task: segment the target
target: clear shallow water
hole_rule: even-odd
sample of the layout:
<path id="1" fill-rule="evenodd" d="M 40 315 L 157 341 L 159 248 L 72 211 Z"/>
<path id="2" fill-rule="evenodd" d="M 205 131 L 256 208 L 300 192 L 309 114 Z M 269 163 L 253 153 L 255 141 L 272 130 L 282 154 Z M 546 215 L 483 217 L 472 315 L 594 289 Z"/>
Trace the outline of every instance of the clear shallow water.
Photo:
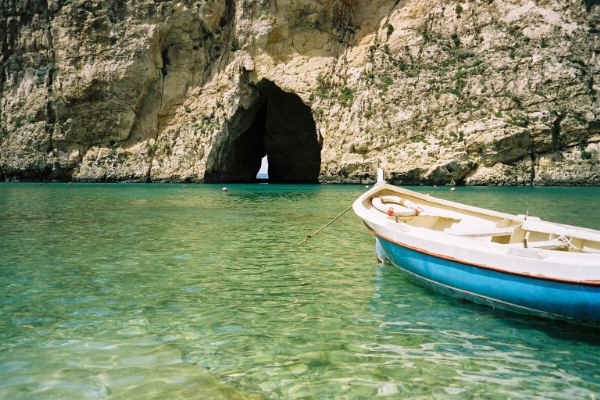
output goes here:
<path id="1" fill-rule="evenodd" d="M 56 398 L 61 399 L 293 398 L 350 399 L 381 397 L 398 398 L 597 398 L 600 392 L 600 331 L 523 317 L 447 298 L 415 285 L 393 267 L 374 263 L 373 239 L 351 212 L 300 248 L 297 243 L 347 206 L 365 189 L 361 186 L 230 185 L 227 193 L 212 185 L 184 185 L 0 184 L 0 399 Z M 556 221 L 600 229 L 599 188 L 459 188 L 453 193 L 444 188 L 417 188 L 439 196 L 504 211 L 536 215 Z"/>

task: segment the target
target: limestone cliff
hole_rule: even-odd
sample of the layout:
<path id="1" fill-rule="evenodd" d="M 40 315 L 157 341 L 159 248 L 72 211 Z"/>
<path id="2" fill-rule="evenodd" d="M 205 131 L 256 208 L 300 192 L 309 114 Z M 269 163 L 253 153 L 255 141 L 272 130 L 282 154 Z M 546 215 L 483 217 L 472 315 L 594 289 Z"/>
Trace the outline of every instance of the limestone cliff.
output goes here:
<path id="1" fill-rule="evenodd" d="M 379 162 L 394 183 L 522 184 L 527 183 L 600 183 L 600 34 L 600 3 L 593 0 L 483 0 L 479 1 L 413 0 L 180 0 L 13 0 L 0 2 L 0 178 L 111 181 L 252 181 L 264 153 L 269 156 L 271 177 L 284 181 L 366 182 L 371 180 Z"/>

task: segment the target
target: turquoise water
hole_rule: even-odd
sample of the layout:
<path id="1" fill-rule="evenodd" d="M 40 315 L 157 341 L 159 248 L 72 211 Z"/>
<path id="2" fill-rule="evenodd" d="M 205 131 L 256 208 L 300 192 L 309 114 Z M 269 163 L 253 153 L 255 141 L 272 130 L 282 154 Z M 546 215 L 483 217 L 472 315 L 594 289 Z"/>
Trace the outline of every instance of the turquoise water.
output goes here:
<path id="1" fill-rule="evenodd" d="M 427 398 L 597 398 L 600 393 L 600 331 L 501 312 L 438 295 L 416 285 L 391 266 L 375 264 L 373 238 L 350 212 L 303 246 L 297 243 L 346 207 L 365 189 L 361 186 L 230 185 L 227 193 L 212 185 L 0 184 L 0 399 L 198 399 L 227 398 L 310 399 Z M 417 188 L 439 196 L 504 211 L 535 215 L 557 221 L 600 229 L 599 188 L 460 188 L 454 193 L 445 188 Z"/>

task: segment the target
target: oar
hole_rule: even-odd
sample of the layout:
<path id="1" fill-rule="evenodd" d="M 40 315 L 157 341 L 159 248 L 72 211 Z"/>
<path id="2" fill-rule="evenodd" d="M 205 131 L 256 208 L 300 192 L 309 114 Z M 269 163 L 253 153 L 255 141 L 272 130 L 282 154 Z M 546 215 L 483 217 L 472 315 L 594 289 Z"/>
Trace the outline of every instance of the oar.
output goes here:
<path id="1" fill-rule="evenodd" d="M 332 224 L 350 210 L 352 209 L 352 205 L 350 205 L 344 210 L 324 225 L 312 233 L 307 235 L 306 236 L 302 241 L 298 243 L 298 246 L 302 245 L 310 239 L 318 234 L 327 227 Z"/>

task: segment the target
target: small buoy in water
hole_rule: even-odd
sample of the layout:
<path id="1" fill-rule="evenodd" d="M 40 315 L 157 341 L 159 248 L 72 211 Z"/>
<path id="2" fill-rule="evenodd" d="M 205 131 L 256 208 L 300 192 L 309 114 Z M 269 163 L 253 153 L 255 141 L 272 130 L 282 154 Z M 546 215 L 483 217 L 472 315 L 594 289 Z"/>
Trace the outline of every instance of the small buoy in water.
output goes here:
<path id="1" fill-rule="evenodd" d="M 434 183 L 433 188 L 437 188 L 437 184 L 436 186 Z"/>
<path id="2" fill-rule="evenodd" d="M 224 192 L 227 192 L 228 190 L 228 188 L 226 187 L 222 187 L 222 189 L 220 189 Z"/>
<path id="3" fill-rule="evenodd" d="M 451 187 L 450 190 L 451 191 L 455 191 L 456 190 L 455 187 Z"/>

